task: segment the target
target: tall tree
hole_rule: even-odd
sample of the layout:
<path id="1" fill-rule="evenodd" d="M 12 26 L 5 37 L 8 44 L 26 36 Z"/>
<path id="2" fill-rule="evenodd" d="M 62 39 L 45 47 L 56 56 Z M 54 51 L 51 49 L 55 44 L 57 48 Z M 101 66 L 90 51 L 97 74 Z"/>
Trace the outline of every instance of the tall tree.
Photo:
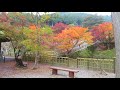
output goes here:
<path id="1" fill-rule="evenodd" d="M 86 31 L 89 29 L 77 26 L 71 26 L 68 28 L 64 29 L 61 33 L 57 34 L 55 38 L 53 39 L 56 41 L 54 41 L 56 44 L 56 48 L 58 48 L 61 52 L 66 54 L 67 55 L 71 53 L 73 51 L 74 47 L 80 46 L 81 44 L 85 42 L 89 44 L 93 43 L 92 42 L 93 35 L 92 37 L 91 32 Z"/>
<path id="2" fill-rule="evenodd" d="M 38 12 L 37 14 L 36 12 L 36 17 L 32 19 L 36 19 L 37 17 L 36 24 L 33 24 L 28 27 L 30 28 L 24 28 L 23 31 L 24 35 L 28 38 L 26 39 L 21 43 L 26 47 L 26 48 L 35 53 L 35 63 L 33 67 L 33 69 L 36 69 L 38 66 L 38 62 L 40 58 L 41 54 L 46 47 L 45 47 L 48 42 L 49 39 L 48 38 L 49 34 L 52 34 L 52 30 L 47 24 L 46 26 L 48 19 L 49 21 L 49 17 L 50 18 L 48 14 L 45 13 L 44 15 L 40 16 Z M 40 20 L 39 18 L 40 17 Z"/>
<path id="3" fill-rule="evenodd" d="M 1 13 L 0 17 L 1 23 L 0 24 L 0 28 L 3 32 L 6 38 L 7 38 L 11 41 L 14 51 L 15 58 L 16 62 L 16 65 L 20 67 L 24 67 L 24 66 L 21 59 L 18 58 L 20 55 L 23 48 L 20 43 L 24 38 L 23 33 L 22 35 L 21 31 L 23 27 L 23 25 L 22 23 L 21 25 L 22 21 L 21 19 L 21 23 L 16 25 L 17 22 L 14 22 L 14 24 L 11 24 L 11 21 L 14 21 L 14 19 L 12 19 L 4 12 L 2 13 Z"/>
<path id="4" fill-rule="evenodd" d="M 112 14 L 112 19 L 114 28 L 115 36 L 115 41 L 116 55 L 116 62 L 115 60 L 116 64 L 115 62 L 116 67 L 115 68 L 116 78 L 120 78 L 120 12 L 114 12 L 110 13 Z"/>

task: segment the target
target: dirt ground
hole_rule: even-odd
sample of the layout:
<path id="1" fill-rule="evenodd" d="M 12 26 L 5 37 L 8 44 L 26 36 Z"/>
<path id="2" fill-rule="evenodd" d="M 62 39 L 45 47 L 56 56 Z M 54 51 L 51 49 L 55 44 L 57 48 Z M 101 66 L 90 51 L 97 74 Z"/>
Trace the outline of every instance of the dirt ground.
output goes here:
<path id="1" fill-rule="evenodd" d="M 32 70 L 32 67 L 34 63 L 32 62 L 28 62 L 28 68 L 26 69 L 22 69 L 15 67 L 15 62 L 13 61 L 9 61 L 5 63 L 0 62 L 0 78 L 69 78 L 68 76 L 68 72 L 62 71 L 58 71 L 58 75 L 52 75 L 51 72 L 52 72 L 50 68 L 49 69 L 50 65 L 44 64 L 39 64 L 38 69 Z M 115 78 L 115 74 L 113 73 L 107 73 L 107 75 L 103 74 L 105 73 L 101 74 L 100 73 L 99 71 L 85 70 L 78 69 L 79 71 L 79 72 L 75 74 L 75 78 Z"/>

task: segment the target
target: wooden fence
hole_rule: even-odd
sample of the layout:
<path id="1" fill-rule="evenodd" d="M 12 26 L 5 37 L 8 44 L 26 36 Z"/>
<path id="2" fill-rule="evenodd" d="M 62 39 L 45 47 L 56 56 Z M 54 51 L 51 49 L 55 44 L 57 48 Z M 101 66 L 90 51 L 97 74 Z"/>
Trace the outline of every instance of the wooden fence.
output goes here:
<path id="1" fill-rule="evenodd" d="M 108 72 L 114 72 L 115 74 L 115 63 L 113 59 L 100 59 L 86 58 L 78 58 L 77 61 L 77 68 L 85 68 L 89 70 L 89 69 L 94 70 L 104 70 Z"/>
<path id="2" fill-rule="evenodd" d="M 92 70 L 100 70 L 98 71 L 103 70 L 107 72 L 110 72 L 115 73 L 115 58 L 111 59 L 101 59 L 87 58 L 80 58 L 74 59 L 67 57 L 57 57 L 53 56 L 52 58 L 51 56 L 46 58 L 45 57 L 40 59 L 39 62 L 42 63 L 46 63 L 57 66 L 64 66 L 78 68 Z M 34 56 L 30 54 L 26 56 L 25 55 L 24 60 L 33 60 L 34 58 Z"/>

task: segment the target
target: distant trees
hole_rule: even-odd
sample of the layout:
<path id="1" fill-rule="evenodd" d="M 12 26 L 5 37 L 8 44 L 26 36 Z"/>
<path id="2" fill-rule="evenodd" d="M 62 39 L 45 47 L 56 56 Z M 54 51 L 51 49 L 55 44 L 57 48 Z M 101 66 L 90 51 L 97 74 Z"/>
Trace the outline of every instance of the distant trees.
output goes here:
<path id="1" fill-rule="evenodd" d="M 104 23 L 104 20 L 102 16 L 92 15 L 88 16 L 87 16 L 82 23 L 83 28 L 84 27 L 88 27 L 90 29 L 94 26 L 102 23 L 103 21 Z"/>
<path id="2" fill-rule="evenodd" d="M 83 13 L 79 13 L 65 12 L 57 12 L 49 15 L 50 17 L 51 18 L 47 21 L 45 22 L 50 26 L 54 26 L 56 23 L 61 22 L 68 25 L 71 24 L 82 26 L 86 27 L 88 26 L 92 27 L 91 26 L 99 24 L 103 22 L 108 21 L 110 22 L 111 21 L 111 17 L 109 16 L 102 16 L 94 15 Z M 21 18 L 27 17 L 25 18 L 28 23 L 35 23 L 38 18 L 40 21 L 41 16 L 37 18 L 35 18 L 35 15 L 31 13 L 27 13 L 23 12 L 17 13 L 15 17 L 15 12 L 9 12 L 8 14 L 11 18 L 15 18 L 13 19 L 18 22 L 21 20 L 17 17 L 16 17 L 18 14 L 24 16 Z M 33 19 L 34 18 L 36 19 Z"/>
<path id="3" fill-rule="evenodd" d="M 103 22 L 109 22 L 107 21 L 111 22 L 111 17 L 109 16 L 104 16 L 94 15 L 83 13 L 79 13 L 65 12 L 58 12 L 56 16 L 55 12 L 54 14 L 51 14 L 51 20 L 49 21 L 49 25 L 53 24 L 52 25 L 52 26 L 56 23 L 61 22 L 65 24 L 69 24 L 67 25 L 72 24 L 86 27 L 91 26 L 89 27 L 96 25 L 97 25 Z M 57 15 L 57 19 L 56 17 Z"/>

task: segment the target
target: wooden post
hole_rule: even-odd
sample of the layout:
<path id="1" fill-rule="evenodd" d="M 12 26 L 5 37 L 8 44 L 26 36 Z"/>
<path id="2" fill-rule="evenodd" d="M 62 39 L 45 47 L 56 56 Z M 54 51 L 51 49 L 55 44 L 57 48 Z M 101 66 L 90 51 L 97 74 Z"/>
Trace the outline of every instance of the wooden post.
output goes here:
<path id="1" fill-rule="evenodd" d="M 52 56 L 52 66 L 53 64 L 53 60 L 54 58 Z"/>
<path id="2" fill-rule="evenodd" d="M 68 68 L 69 66 L 69 58 L 67 58 L 68 60 Z"/>
<path id="3" fill-rule="evenodd" d="M 89 71 L 89 58 L 87 61 L 87 67 Z"/>
<path id="4" fill-rule="evenodd" d="M 56 59 L 53 55 L 52 57 L 52 66 L 55 58 Z"/>
<path id="5" fill-rule="evenodd" d="M 102 65 L 101 64 L 102 60 L 100 60 L 100 69 L 102 75 Z M 103 59 L 103 61 L 104 61 L 104 60 Z"/>
<path id="6" fill-rule="evenodd" d="M 77 57 L 77 69 L 78 67 L 78 61 L 79 59 Z"/>
<path id="7" fill-rule="evenodd" d="M 115 72 L 115 61 L 116 57 L 113 57 L 113 61 L 114 67 L 114 74 Z"/>

